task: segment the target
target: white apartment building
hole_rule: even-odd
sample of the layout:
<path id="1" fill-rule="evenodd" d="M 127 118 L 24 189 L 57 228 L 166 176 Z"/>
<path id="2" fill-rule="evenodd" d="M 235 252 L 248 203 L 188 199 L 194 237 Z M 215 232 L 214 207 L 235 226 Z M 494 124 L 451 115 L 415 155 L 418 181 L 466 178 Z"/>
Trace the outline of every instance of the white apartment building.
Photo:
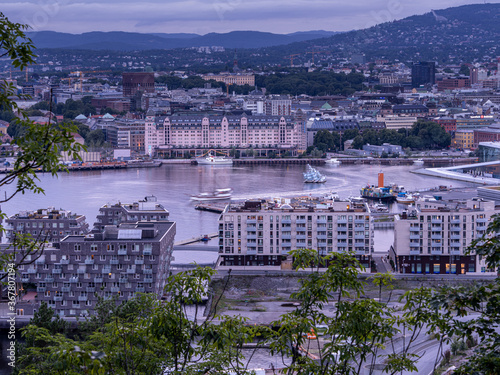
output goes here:
<path id="1" fill-rule="evenodd" d="M 353 251 L 361 263 L 369 270 L 373 245 L 373 227 L 369 207 L 365 204 L 306 198 L 292 200 L 263 202 L 259 201 L 248 201 L 243 204 L 229 204 L 219 218 L 219 268 L 225 268 L 274 266 L 278 268 L 291 250 L 302 248 L 316 249 L 323 255 L 335 252 Z"/>
<path id="2" fill-rule="evenodd" d="M 474 198 L 463 203 L 455 201 L 418 201 L 415 207 L 411 207 L 408 211 L 395 217 L 395 230 L 394 249 L 397 268 L 400 273 L 444 274 L 449 273 L 453 274 L 480 273 L 488 272 L 483 261 L 475 254 L 465 255 L 465 251 L 472 241 L 484 235 L 491 216 L 495 214 L 495 203 L 478 198 Z"/>

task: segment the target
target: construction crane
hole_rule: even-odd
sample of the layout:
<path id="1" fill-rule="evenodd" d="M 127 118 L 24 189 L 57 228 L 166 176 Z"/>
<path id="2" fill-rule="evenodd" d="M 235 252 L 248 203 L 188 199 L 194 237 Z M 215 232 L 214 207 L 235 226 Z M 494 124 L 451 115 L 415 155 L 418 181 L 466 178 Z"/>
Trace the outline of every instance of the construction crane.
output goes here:
<path id="1" fill-rule="evenodd" d="M 75 74 L 78 78 L 79 76 L 80 84 L 80 90 L 83 90 L 83 76 L 84 74 L 93 73 L 98 73 L 111 72 L 111 70 L 96 70 L 92 71 L 77 71 L 71 72 L 71 74 Z"/>
<path id="2" fill-rule="evenodd" d="M 299 56 L 302 54 L 292 54 L 288 56 L 285 56 L 288 58 L 289 56 L 290 60 L 290 66 L 293 67 L 293 60 L 295 56 Z"/>
<path id="3" fill-rule="evenodd" d="M 314 54 L 329 53 L 331 52 L 329 51 L 309 51 L 305 53 L 308 54 L 312 54 L 312 62 L 313 66 L 315 64 L 314 59 Z"/>

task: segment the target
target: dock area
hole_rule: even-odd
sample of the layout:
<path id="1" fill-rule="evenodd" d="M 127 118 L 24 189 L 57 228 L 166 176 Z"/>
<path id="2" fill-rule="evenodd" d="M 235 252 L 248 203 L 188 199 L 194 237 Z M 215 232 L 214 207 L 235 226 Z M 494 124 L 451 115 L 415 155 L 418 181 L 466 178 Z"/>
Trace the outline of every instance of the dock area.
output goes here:
<path id="1" fill-rule="evenodd" d="M 217 233 L 212 233 L 204 235 L 197 236 L 189 239 L 179 241 L 175 243 L 174 242 L 174 246 L 179 246 L 196 243 L 202 241 L 215 238 L 218 237 L 218 233 L 216 232 Z"/>
<path id="2" fill-rule="evenodd" d="M 215 213 L 219 213 L 219 214 L 223 212 L 226 205 L 216 204 L 199 204 L 194 207 L 197 210 L 201 211 L 205 211 Z"/>

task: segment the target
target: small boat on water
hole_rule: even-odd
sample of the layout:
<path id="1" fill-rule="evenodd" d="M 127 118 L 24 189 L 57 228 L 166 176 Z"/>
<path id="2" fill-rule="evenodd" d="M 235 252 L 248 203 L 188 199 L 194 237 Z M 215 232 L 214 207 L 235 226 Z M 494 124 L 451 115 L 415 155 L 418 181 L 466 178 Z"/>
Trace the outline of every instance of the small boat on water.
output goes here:
<path id="1" fill-rule="evenodd" d="M 413 160 L 413 164 L 421 165 L 424 164 L 424 160 L 421 158 Z"/>
<path id="2" fill-rule="evenodd" d="M 223 156 L 219 156 L 215 155 L 215 151 L 211 150 L 209 152 L 204 155 L 201 156 L 196 158 L 196 161 L 198 165 L 232 165 L 234 160 L 224 155 Z"/>
<path id="3" fill-rule="evenodd" d="M 409 193 L 398 193 L 398 196 L 397 194 L 396 199 L 397 203 L 404 204 L 411 204 L 415 202 L 416 198 L 416 197 Z"/>
<path id="4" fill-rule="evenodd" d="M 326 164 L 336 165 L 341 164 L 340 160 L 339 160 L 336 158 L 330 158 L 325 161 Z"/>
<path id="5" fill-rule="evenodd" d="M 222 189 L 217 189 L 212 192 L 203 192 L 199 194 L 195 195 L 191 195 L 191 200 L 201 201 L 218 200 L 223 200 L 230 199 L 232 194 L 232 189 L 230 188 L 224 188 Z"/>
<path id="6" fill-rule="evenodd" d="M 326 177 L 321 174 L 318 170 L 312 167 L 310 166 L 312 165 L 307 164 L 307 171 L 303 173 L 304 181 L 306 183 L 322 183 L 326 182 Z"/>

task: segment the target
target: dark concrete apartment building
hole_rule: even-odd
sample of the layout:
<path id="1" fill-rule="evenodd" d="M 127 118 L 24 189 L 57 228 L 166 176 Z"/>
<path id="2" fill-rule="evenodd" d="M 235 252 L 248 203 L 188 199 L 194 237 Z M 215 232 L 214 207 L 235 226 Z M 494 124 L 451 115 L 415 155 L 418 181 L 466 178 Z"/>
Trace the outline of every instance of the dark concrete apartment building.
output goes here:
<path id="1" fill-rule="evenodd" d="M 30 234 L 33 238 L 50 243 L 56 243 L 68 235 L 82 235 L 89 232 L 89 227 L 86 221 L 86 216 L 77 214 L 68 211 L 49 207 L 46 209 L 41 209 L 34 211 L 22 211 L 17 214 L 10 216 L 6 221 L 5 230 L 7 242 L 13 242 L 14 238 L 17 233 L 26 234 Z"/>
<path id="2" fill-rule="evenodd" d="M 118 226 L 106 226 L 102 231 L 84 235 L 70 235 L 61 240 L 57 247 L 49 247 L 44 250 L 43 255 L 32 264 L 19 269 L 21 283 L 35 283 L 37 290 L 37 303 L 45 302 L 61 316 L 78 316 L 90 314 L 95 307 L 99 296 L 106 298 L 116 297 L 120 301 L 128 300 L 137 293 L 153 293 L 161 299 L 170 268 L 176 226 L 175 222 L 154 222 L 140 221 L 136 223 L 125 223 Z M 16 259 L 22 255 L 17 254 Z"/>
<path id="3" fill-rule="evenodd" d="M 118 225 L 121 223 L 134 223 L 138 221 L 157 221 L 159 222 L 168 221 L 169 213 L 163 206 L 157 202 L 157 198 L 154 196 L 147 196 L 143 199 L 133 203 L 126 203 L 106 204 L 100 207 L 96 223 L 94 223 L 94 230 L 101 231 L 108 225 Z"/>

